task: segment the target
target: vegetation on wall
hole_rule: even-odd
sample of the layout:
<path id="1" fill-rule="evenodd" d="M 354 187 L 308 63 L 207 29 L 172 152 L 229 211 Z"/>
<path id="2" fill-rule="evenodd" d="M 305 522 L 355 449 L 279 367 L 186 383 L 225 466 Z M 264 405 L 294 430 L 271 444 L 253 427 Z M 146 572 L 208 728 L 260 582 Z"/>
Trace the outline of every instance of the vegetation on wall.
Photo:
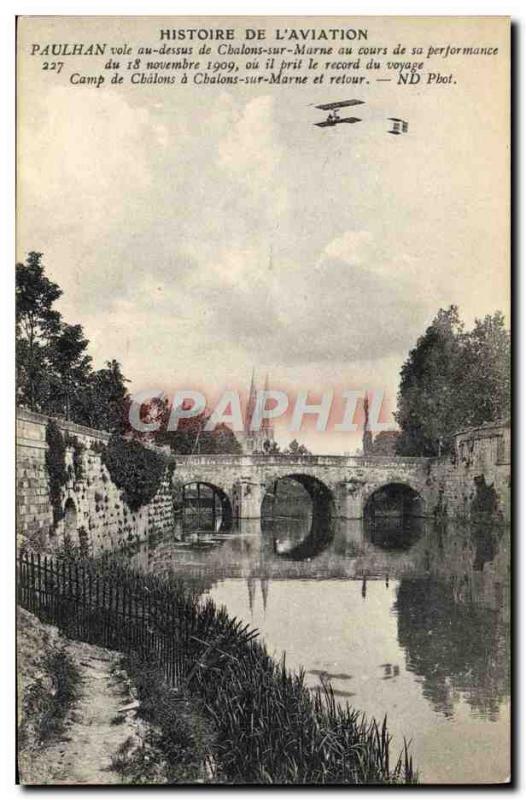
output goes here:
<path id="1" fill-rule="evenodd" d="M 65 445 L 73 450 L 73 471 L 74 477 L 77 482 L 82 480 L 84 476 L 84 472 L 83 455 L 86 449 L 85 445 L 77 437 L 70 434 L 65 434 Z"/>
<path id="2" fill-rule="evenodd" d="M 113 483 L 124 492 L 124 500 L 133 511 L 137 511 L 140 507 L 150 502 L 159 489 L 166 466 L 166 460 L 159 454 L 133 440 L 126 440 L 116 435 L 111 438 L 102 454 L 102 460 L 109 472 Z"/>
<path id="3" fill-rule="evenodd" d="M 63 513 L 61 501 L 61 493 L 62 487 L 66 484 L 67 474 L 65 457 L 66 453 L 66 446 L 61 432 L 57 424 L 53 420 L 49 420 L 46 429 L 46 443 L 48 445 L 45 458 L 49 481 L 49 495 L 53 513 L 53 524 L 55 527 L 62 517 Z"/>

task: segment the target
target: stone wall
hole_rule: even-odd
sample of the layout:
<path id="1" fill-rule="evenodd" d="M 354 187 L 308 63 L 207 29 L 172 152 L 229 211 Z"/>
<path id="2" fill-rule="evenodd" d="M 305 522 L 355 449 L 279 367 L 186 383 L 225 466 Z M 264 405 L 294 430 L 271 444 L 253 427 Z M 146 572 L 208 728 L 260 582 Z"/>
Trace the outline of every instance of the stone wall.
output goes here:
<path id="1" fill-rule="evenodd" d="M 52 509 L 49 500 L 49 482 L 45 462 L 46 446 L 46 428 L 41 416 L 25 411 L 17 413 L 16 432 L 16 525 L 18 542 L 25 541 L 40 543 L 46 542 L 53 522 Z"/>
<path id="2" fill-rule="evenodd" d="M 495 503 L 495 512 L 505 522 L 509 522 L 511 515 L 511 431 L 508 423 L 487 424 L 458 433 L 455 438 L 455 445 L 453 454 L 450 458 L 436 459 L 431 464 L 427 488 L 428 502 L 433 511 L 450 518 L 470 519 L 479 511 L 484 510 L 485 503 Z"/>
<path id="3" fill-rule="evenodd" d="M 42 552 L 51 551 L 62 545 L 67 538 L 76 546 L 83 544 L 92 553 L 120 547 L 126 544 L 144 540 L 151 533 L 172 531 L 174 523 L 173 501 L 170 477 L 167 470 L 156 494 L 150 502 L 134 513 L 123 500 L 123 492 L 113 483 L 106 467 L 102 461 L 101 452 L 109 440 L 109 434 L 61 420 L 55 419 L 67 445 L 66 454 L 67 481 L 61 492 L 61 504 L 64 517 L 53 527 L 53 513 L 49 496 L 49 482 L 46 464 L 46 429 L 48 417 L 19 408 L 17 414 L 17 538 L 19 546 L 23 545 Z"/>

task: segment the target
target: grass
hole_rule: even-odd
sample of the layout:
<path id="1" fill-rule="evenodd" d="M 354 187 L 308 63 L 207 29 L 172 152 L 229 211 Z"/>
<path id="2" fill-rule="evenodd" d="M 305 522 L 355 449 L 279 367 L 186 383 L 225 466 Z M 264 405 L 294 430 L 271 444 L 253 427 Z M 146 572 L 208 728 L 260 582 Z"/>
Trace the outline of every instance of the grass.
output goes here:
<path id="1" fill-rule="evenodd" d="M 284 659 L 279 663 L 270 657 L 254 631 L 229 618 L 224 609 L 218 609 L 209 601 L 197 608 L 198 637 L 201 642 L 209 642 L 188 677 L 189 690 L 200 697 L 216 728 L 216 755 L 222 777 L 227 783 L 282 784 L 376 784 L 417 782 L 408 746 L 391 766 L 390 741 L 385 718 L 381 725 L 349 707 L 337 704 L 330 686 L 318 689 L 313 695 L 305 685 L 303 673 L 292 673 L 286 667 Z"/>
<path id="2" fill-rule="evenodd" d="M 128 783 L 163 783 L 174 784 L 203 782 L 209 755 L 213 747 L 213 732 L 195 699 L 186 697 L 167 687 L 158 668 L 132 657 L 123 658 L 123 666 L 137 690 L 140 701 L 138 713 L 147 723 L 141 747 L 132 748 L 128 741 L 112 759 L 112 768 L 118 771 L 122 779 Z"/>
<path id="3" fill-rule="evenodd" d="M 59 650 L 47 653 L 42 659 L 40 667 L 42 675 L 29 686 L 23 699 L 22 723 L 19 730 L 21 748 L 28 744 L 28 730 L 32 730 L 31 738 L 37 746 L 45 746 L 63 733 L 66 716 L 78 696 L 80 681 L 80 675 L 74 663 L 63 646 Z"/>

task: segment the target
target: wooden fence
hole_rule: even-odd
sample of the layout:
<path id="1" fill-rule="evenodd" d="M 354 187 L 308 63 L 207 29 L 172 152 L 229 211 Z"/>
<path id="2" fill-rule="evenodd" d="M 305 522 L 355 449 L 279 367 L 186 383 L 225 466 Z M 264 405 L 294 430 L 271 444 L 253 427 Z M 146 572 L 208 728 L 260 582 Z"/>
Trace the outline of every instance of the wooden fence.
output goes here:
<path id="1" fill-rule="evenodd" d="M 19 556 L 17 574 L 17 597 L 19 605 L 38 616 L 43 621 L 57 626 L 69 637 L 137 656 L 162 669 L 166 681 L 172 686 L 180 685 L 191 670 L 196 654 L 191 655 L 193 648 L 183 614 L 178 613 L 176 603 L 169 603 L 136 575 L 120 580 L 109 574 L 99 574 L 91 564 L 31 554 Z"/>

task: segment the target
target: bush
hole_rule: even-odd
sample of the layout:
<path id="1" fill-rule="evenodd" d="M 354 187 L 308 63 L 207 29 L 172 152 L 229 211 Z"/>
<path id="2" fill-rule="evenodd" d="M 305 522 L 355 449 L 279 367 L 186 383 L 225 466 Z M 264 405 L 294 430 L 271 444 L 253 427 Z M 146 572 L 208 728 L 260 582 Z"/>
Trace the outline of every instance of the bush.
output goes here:
<path id="1" fill-rule="evenodd" d="M 55 421 L 50 419 L 46 428 L 46 442 L 48 446 L 45 459 L 49 480 L 49 495 L 53 513 L 53 525 L 56 526 L 63 516 L 61 497 L 61 491 L 67 480 L 67 473 L 65 460 L 66 448 L 62 434 Z"/>
<path id="2" fill-rule="evenodd" d="M 112 436 L 102 455 L 103 462 L 107 468 L 114 484 L 124 492 L 124 500 L 133 511 L 137 511 L 142 506 L 150 502 L 158 490 L 166 467 L 166 461 L 161 455 L 144 447 L 136 441 L 127 441 L 118 436 Z"/>

